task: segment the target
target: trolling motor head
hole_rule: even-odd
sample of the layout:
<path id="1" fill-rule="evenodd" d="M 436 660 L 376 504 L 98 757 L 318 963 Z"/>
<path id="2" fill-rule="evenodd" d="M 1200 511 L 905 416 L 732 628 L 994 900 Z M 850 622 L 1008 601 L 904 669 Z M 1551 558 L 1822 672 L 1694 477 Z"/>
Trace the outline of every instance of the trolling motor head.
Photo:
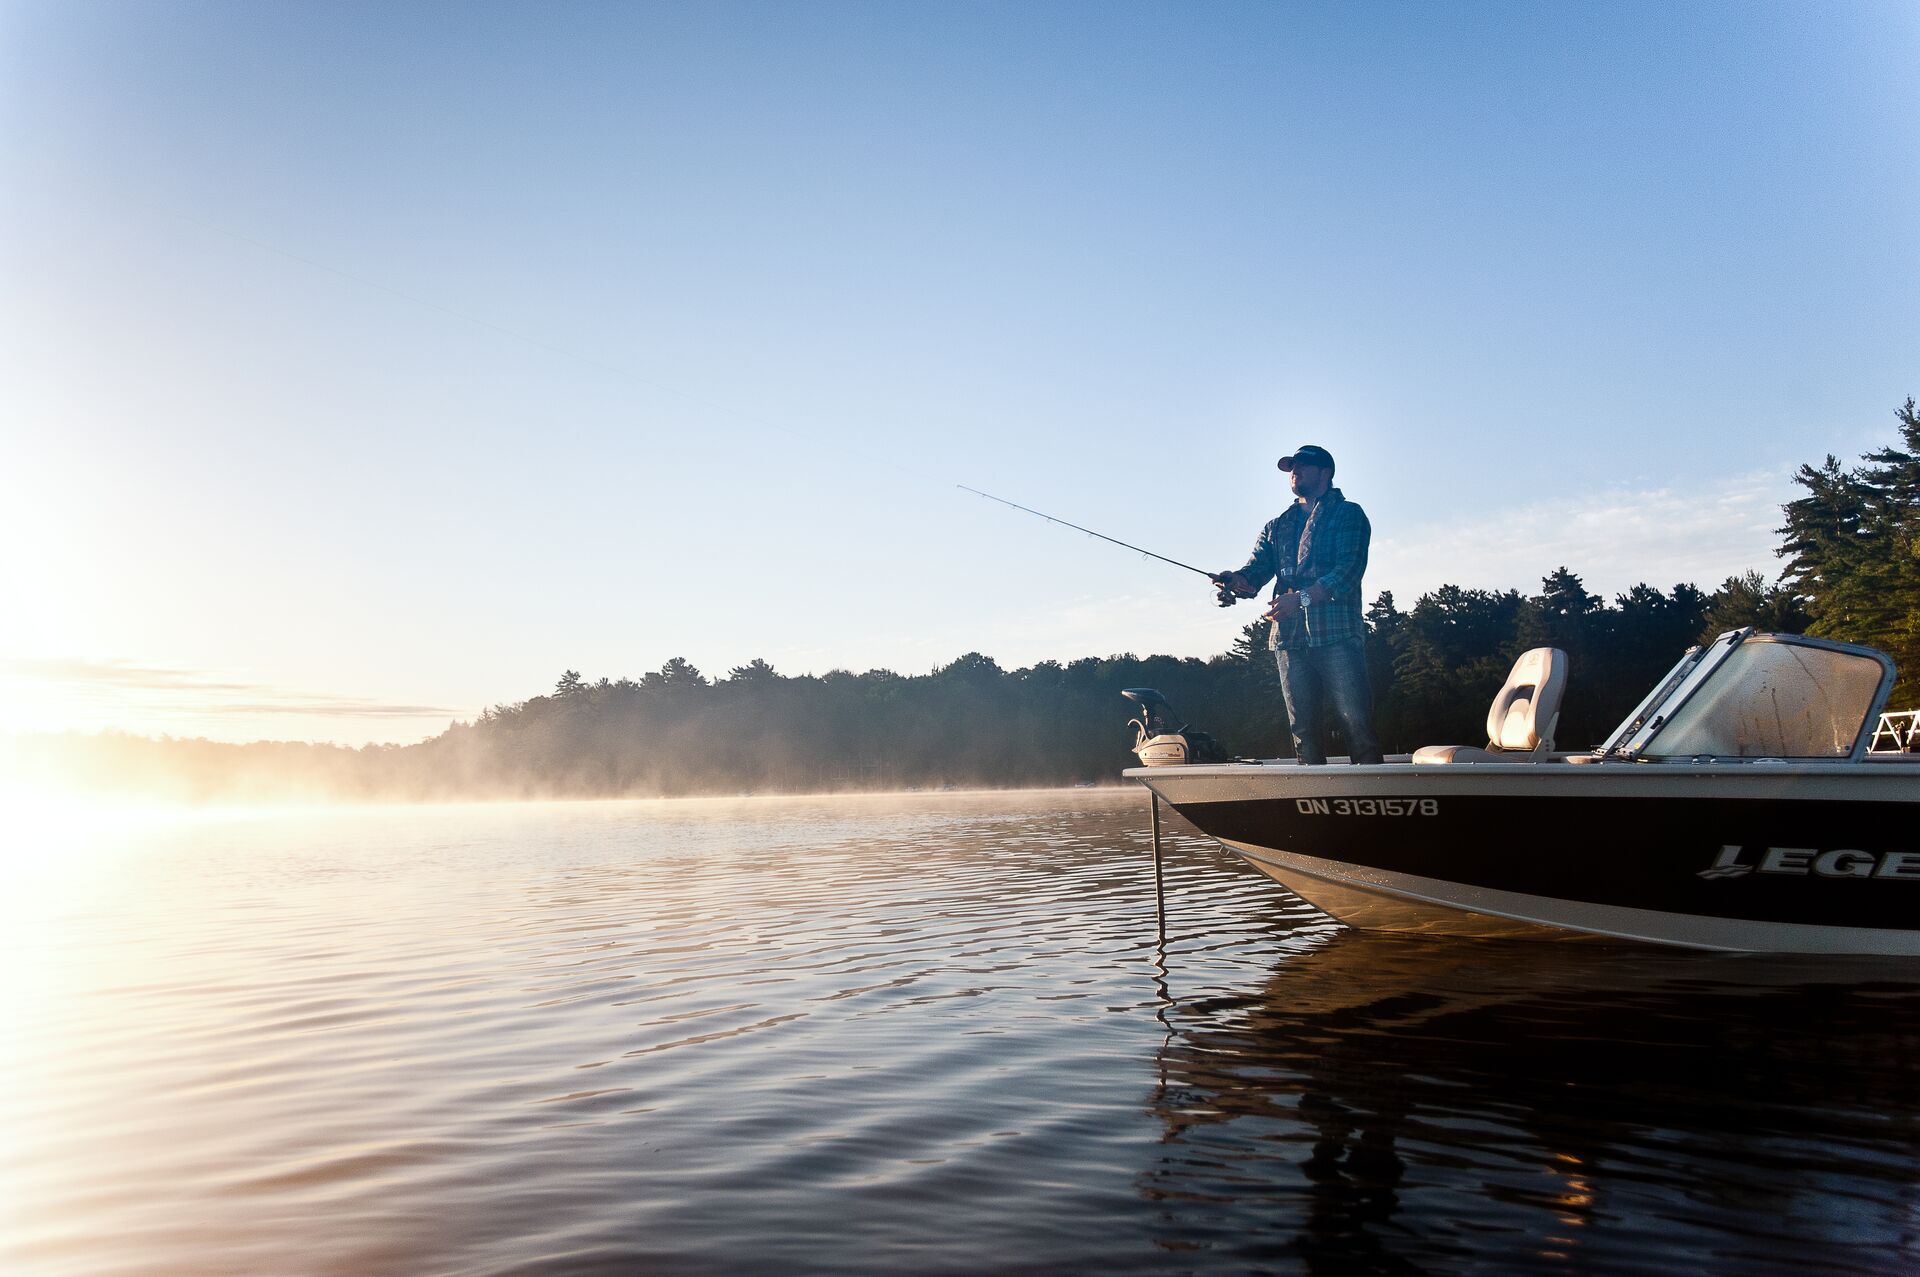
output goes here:
<path id="1" fill-rule="evenodd" d="M 1172 707 L 1165 697 L 1155 689 L 1145 688 L 1122 689 L 1121 695 L 1139 706 L 1140 718 L 1129 721 L 1143 736 L 1183 731 L 1184 725 L 1176 726 L 1172 724 Z"/>
<path id="2" fill-rule="evenodd" d="M 1209 733 L 1190 731 L 1186 723 L 1177 723 L 1170 702 L 1154 688 L 1122 689 L 1121 694 L 1140 707 L 1140 717 L 1130 720 L 1129 725 L 1136 729 L 1136 739 L 1133 751 L 1144 766 L 1180 765 L 1190 762 L 1225 762 L 1228 756 L 1224 748 Z"/>

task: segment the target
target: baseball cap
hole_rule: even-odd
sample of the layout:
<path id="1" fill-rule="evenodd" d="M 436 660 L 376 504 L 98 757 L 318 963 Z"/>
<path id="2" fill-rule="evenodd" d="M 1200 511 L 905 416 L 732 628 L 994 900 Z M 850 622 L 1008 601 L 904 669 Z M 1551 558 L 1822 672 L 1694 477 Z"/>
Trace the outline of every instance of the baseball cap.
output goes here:
<path id="1" fill-rule="evenodd" d="M 1280 458 L 1277 464 L 1281 471 L 1290 472 L 1299 464 L 1320 466 L 1332 470 L 1335 466 L 1334 460 L 1328 451 L 1316 445 L 1307 444 L 1298 448 L 1294 454 Z"/>

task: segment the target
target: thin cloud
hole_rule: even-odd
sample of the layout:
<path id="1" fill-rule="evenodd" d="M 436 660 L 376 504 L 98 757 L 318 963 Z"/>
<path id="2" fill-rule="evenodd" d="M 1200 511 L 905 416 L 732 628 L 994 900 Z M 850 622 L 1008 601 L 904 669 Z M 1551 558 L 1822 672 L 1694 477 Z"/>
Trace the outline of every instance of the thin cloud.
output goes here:
<path id="1" fill-rule="evenodd" d="M 116 658 L 93 660 L 72 658 L 18 657 L 0 659 L 0 678 L 53 686 L 83 697 L 132 697 L 149 708 L 170 707 L 206 716 L 281 715 L 356 718 L 404 718 L 451 717 L 456 712 L 446 707 L 403 703 L 286 689 L 255 682 L 237 682 L 209 671 Z"/>
<path id="2" fill-rule="evenodd" d="M 445 707 L 391 704 L 342 698 L 315 698 L 306 703 L 291 700 L 278 702 L 238 703 L 220 706 L 219 712 L 234 714 L 304 714 L 328 716 L 373 717 L 448 717 L 456 712 Z"/>
<path id="3" fill-rule="evenodd" d="M 148 690 L 162 690 L 188 688 L 201 691 L 243 691 L 264 690 L 257 684 L 216 681 L 202 671 L 155 665 L 120 659 L 98 661 L 64 658 L 0 658 L 0 675 L 51 682 Z"/>
<path id="4" fill-rule="evenodd" d="M 1685 582 L 1710 592 L 1729 577 L 1756 568 L 1771 577 L 1777 570 L 1781 507 L 1794 493 L 1775 471 L 1738 476 L 1691 490 L 1606 487 L 1568 501 L 1465 510 L 1458 520 L 1442 525 L 1397 527 L 1391 508 L 1370 507 L 1375 533 L 1365 587 L 1367 603 L 1390 590 L 1402 611 L 1442 585 L 1536 593 L 1544 577 L 1563 565 L 1579 575 L 1590 591 L 1609 599 L 1643 582 L 1664 590 Z M 1102 656 L 1116 652 L 1210 655 L 1227 651 L 1246 623 L 1257 618 L 1265 600 L 1221 613 L 1201 591 L 1168 592 L 1076 597 L 1028 616 L 983 626 L 974 645 L 1011 667 L 1050 657 Z"/>
<path id="5" fill-rule="evenodd" d="M 1792 494 L 1777 474 L 1769 472 L 1742 476 L 1690 490 L 1607 488 L 1568 502 L 1530 504 L 1499 511 L 1468 511 L 1456 522 L 1376 538 L 1366 586 L 1370 595 L 1390 588 L 1403 608 L 1420 594 L 1449 583 L 1475 588 L 1536 590 L 1542 577 L 1563 565 L 1582 577 L 1591 591 L 1610 596 L 1643 582 L 1665 588 L 1684 581 L 1710 591 L 1730 576 L 1755 568 L 1771 576 L 1777 569 L 1781 506 Z"/>

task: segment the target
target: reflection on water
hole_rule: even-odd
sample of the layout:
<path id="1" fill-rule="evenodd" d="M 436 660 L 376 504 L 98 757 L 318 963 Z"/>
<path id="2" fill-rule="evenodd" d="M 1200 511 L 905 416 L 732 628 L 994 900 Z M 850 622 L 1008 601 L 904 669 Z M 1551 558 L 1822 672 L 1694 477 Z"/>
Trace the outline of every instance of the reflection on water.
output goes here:
<path id="1" fill-rule="evenodd" d="M 1171 841 L 1168 944 L 1155 943 L 1145 801 L 1137 792 L 257 813 L 110 830 L 91 845 L 6 862 L 6 1088 L 0 1094 L 0 1266 L 10 1273 L 563 1273 L 1043 1269 L 1359 1271 L 1906 1271 L 1920 1265 L 1914 1218 L 1917 1000 L 1905 968 L 1415 941 L 1346 933 L 1190 834 Z"/>
<path id="2" fill-rule="evenodd" d="M 1299 1256 L 1308 1272 L 1448 1272 L 1470 1265 L 1571 1271 L 1912 1272 L 1916 1263 L 1914 1170 L 1920 1149 L 1920 998 L 1899 963 L 1818 962 L 1492 943 L 1459 944 L 1348 932 L 1279 966 L 1255 991 L 1179 1004 L 1160 1060 L 1164 1087 L 1156 1102 L 1169 1150 L 1142 1183 L 1169 1206 L 1166 1233 L 1184 1244 Z"/>

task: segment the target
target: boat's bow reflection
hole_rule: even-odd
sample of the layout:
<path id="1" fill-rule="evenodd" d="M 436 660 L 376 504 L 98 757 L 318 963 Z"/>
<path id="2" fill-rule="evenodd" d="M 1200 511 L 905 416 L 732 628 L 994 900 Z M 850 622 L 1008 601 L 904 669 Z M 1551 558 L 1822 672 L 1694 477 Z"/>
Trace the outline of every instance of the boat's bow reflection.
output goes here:
<path id="1" fill-rule="evenodd" d="M 1640 1266 L 1697 1261 L 1758 1271 L 1832 1262 L 1835 1245 L 1876 1272 L 1911 1261 L 1907 1179 L 1920 1115 L 1920 988 L 1899 965 L 1412 939 L 1348 932 L 1279 966 L 1257 996 L 1181 994 L 1177 959 L 1155 1103 L 1165 1144 L 1141 1186 L 1160 1206 L 1163 1244 L 1288 1258 L 1330 1271 L 1415 1271 L 1474 1262 Z M 1223 1236 L 1217 1203 L 1239 1202 L 1237 1233 Z"/>

